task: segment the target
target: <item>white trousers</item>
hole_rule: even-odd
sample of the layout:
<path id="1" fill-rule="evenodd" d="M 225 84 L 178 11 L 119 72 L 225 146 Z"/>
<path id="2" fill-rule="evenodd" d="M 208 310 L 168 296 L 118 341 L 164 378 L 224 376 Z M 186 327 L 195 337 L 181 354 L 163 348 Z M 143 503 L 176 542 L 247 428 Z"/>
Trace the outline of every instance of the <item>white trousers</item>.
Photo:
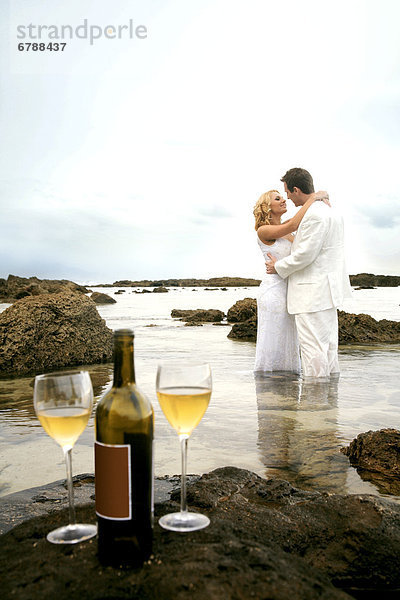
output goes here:
<path id="1" fill-rule="evenodd" d="M 340 372 L 338 361 L 338 322 L 337 309 L 333 308 L 326 310 L 317 312 L 296 314 L 295 319 L 297 329 L 300 348 L 302 369 L 304 376 L 319 377 L 328 377 L 333 374 Z"/>

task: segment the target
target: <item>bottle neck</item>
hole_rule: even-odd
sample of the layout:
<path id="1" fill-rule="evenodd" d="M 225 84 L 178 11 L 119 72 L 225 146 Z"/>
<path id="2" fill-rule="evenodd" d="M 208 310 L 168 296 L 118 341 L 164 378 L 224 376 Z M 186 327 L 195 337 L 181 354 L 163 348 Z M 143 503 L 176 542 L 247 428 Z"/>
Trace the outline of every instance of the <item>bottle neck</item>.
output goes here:
<path id="1" fill-rule="evenodd" d="M 114 374 L 113 387 L 121 387 L 130 384 L 135 383 L 134 356 L 133 336 L 126 336 L 122 337 L 114 337 Z"/>

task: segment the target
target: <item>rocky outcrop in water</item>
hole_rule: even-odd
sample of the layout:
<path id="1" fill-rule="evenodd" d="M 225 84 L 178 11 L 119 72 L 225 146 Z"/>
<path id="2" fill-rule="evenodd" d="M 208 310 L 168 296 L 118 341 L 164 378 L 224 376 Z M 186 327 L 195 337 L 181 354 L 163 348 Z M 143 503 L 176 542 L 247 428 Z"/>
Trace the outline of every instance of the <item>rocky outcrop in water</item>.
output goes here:
<path id="1" fill-rule="evenodd" d="M 158 287 L 156 287 L 153 289 L 153 293 L 167 293 L 168 291 L 168 289 L 166 287 L 162 286 Z"/>
<path id="2" fill-rule="evenodd" d="M 247 320 L 257 316 L 257 301 L 252 298 L 247 298 L 238 301 L 228 310 L 227 317 L 228 322 L 234 323 L 247 321 Z"/>
<path id="3" fill-rule="evenodd" d="M 36 600 L 55 597 L 59 600 L 112 598 L 117 599 L 209 600 L 213 598 L 271 600 L 343 600 L 347 598 L 395 598 L 400 588 L 400 572 L 397 565 L 400 552 L 400 506 L 393 502 L 371 496 L 333 495 L 302 491 L 281 480 L 265 480 L 251 472 L 233 467 L 219 468 L 188 485 L 189 509 L 206 513 L 212 522 L 206 529 L 185 535 L 164 531 L 157 523 L 159 516 L 179 509 L 178 494 L 173 494 L 171 500 L 156 504 L 153 555 L 141 570 L 126 570 L 101 567 L 96 556 L 97 545 L 95 540 L 63 549 L 55 548 L 45 540 L 47 531 L 68 521 L 67 511 L 50 510 L 48 515 L 22 523 L 1 537 L 0 571 L 3 597 L 21 600 Z M 94 504 L 77 509 L 79 521 L 95 522 Z"/>
<path id="4" fill-rule="evenodd" d="M 392 343 L 400 343 L 400 322 L 391 321 L 384 319 L 378 321 L 366 314 L 357 314 L 347 313 L 343 311 L 338 311 L 339 323 L 339 343 L 344 344 Z"/>
<path id="5" fill-rule="evenodd" d="M 91 301 L 92 299 L 95 303 L 100 305 L 105 304 L 112 304 L 116 303 L 116 300 L 107 294 L 98 292 L 94 292 L 90 295 Z"/>
<path id="6" fill-rule="evenodd" d="M 68 280 L 41 280 L 36 277 L 25 278 L 13 275 L 9 275 L 7 279 L 0 279 L 0 302 L 5 303 L 12 303 L 21 298 L 29 296 L 36 296 L 40 294 L 54 293 L 58 293 L 62 291 L 72 291 L 86 293 L 90 291 L 85 287 Z"/>
<path id="7" fill-rule="evenodd" d="M 17 301 L 0 314 L 0 375 L 18 375 L 35 374 L 65 367 L 106 362 L 112 359 L 112 332 L 98 314 L 95 303 L 83 294 L 69 291 L 66 292 L 27 297 Z"/>
<path id="8" fill-rule="evenodd" d="M 215 322 L 220 322 L 224 319 L 225 315 L 222 311 L 215 309 L 201 309 L 187 310 L 173 309 L 171 312 L 171 318 L 177 318 L 188 323 Z"/>
<path id="9" fill-rule="evenodd" d="M 350 282 L 352 286 L 359 286 L 363 287 L 366 286 L 370 290 L 370 286 L 377 287 L 396 287 L 400 285 L 400 276 L 377 275 L 366 273 L 362 273 L 355 275 L 350 275 Z"/>
<path id="10" fill-rule="evenodd" d="M 352 441 L 348 447 L 342 449 L 342 452 L 349 457 L 350 462 L 357 470 L 362 479 L 370 481 L 376 485 L 381 493 L 400 495 L 400 431 L 395 429 L 383 429 L 378 431 L 370 431 L 360 434 Z"/>
<path id="11" fill-rule="evenodd" d="M 400 322 L 385 320 L 385 319 L 378 321 L 365 314 L 355 314 L 338 311 L 339 331 L 339 344 L 400 343 Z M 228 311 L 227 318 L 229 322 L 234 322 L 231 332 L 227 336 L 233 339 L 252 341 L 256 341 L 257 329 L 257 303 L 256 299 L 247 298 L 237 302 Z"/>
<path id="12" fill-rule="evenodd" d="M 117 281 L 112 284 L 102 284 L 97 287 L 155 287 L 159 286 L 170 287 L 251 287 L 260 285 L 261 280 L 249 278 L 233 277 L 214 277 L 216 278 L 204 279 L 196 279 L 192 278 L 184 279 L 145 280 L 133 281 L 135 280 L 121 280 Z"/>

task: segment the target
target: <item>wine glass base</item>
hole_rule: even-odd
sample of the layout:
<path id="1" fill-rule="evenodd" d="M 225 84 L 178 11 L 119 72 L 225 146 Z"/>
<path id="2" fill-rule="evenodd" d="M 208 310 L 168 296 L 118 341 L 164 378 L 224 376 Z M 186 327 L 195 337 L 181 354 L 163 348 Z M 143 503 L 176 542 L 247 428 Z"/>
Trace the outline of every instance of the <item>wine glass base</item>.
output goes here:
<path id="1" fill-rule="evenodd" d="M 165 515 L 159 519 L 160 526 L 168 530 L 185 533 L 202 529 L 206 527 L 211 523 L 208 517 L 202 514 L 190 512 L 178 512 L 176 513 L 172 513 Z"/>
<path id="2" fill-rule="evenodd" d="M 97 534 L 97 526 L 90 524 L 76 524 L 74 525 L 69 525 L 61 527 L 52 531 L 46 536 L 48 541 L 55 544 L 73 544 L 85 541 L 93 537 Z"/>

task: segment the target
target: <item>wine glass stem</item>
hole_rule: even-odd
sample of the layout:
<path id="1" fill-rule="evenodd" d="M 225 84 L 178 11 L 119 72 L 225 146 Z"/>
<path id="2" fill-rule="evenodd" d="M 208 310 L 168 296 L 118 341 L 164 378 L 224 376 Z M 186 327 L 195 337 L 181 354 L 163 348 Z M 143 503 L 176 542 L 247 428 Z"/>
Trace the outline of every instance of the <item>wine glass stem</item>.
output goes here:
<path id="1" fill-rule="evenodd" d="M 74 502 L 74 497 L 72 477 L 72 448 L 63 449 L 66 463 L 67 478 L 67 482 L 69 505 L 69 525 L 75 525 L 76 523 L 75 511 Z"/>
<path id="2" fill-rule="evenodd" d="M 186 514 L 187 510 L 186 487 L 187 456 L 187 447 L 188 439 L 189 438 L 185 437 L 180 440 L 181 442 L 181 460 L 182 464 L 181 477 L 181 512 Z"/>

